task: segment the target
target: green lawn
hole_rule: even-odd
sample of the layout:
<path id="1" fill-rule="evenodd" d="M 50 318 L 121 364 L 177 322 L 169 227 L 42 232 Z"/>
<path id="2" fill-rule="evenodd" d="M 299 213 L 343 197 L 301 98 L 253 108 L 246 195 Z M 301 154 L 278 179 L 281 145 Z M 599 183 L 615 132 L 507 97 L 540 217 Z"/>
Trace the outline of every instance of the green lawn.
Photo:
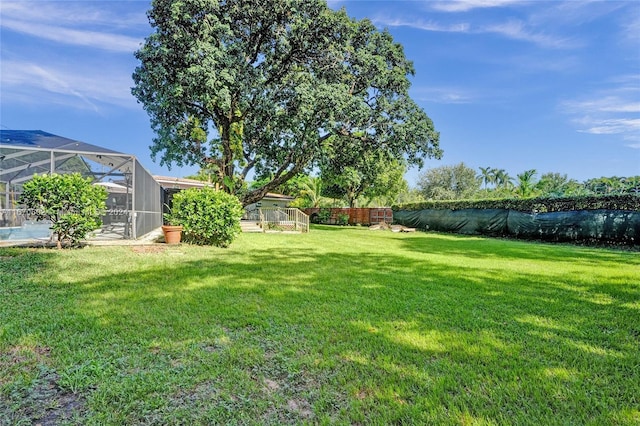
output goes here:
<path id="1" fill-rule="evenodd" d="M 0 424 L 235 424 L 640 424 L 640 257 L 639 253 L 424 233 L 402 234 L 358 228 L 316 227 L 307 235 L 243 234 L 229 249 L 159 246 L 159 252 L 141 252 L 130 247 L 91 247 L 80 250 L 0 249 Z"/>

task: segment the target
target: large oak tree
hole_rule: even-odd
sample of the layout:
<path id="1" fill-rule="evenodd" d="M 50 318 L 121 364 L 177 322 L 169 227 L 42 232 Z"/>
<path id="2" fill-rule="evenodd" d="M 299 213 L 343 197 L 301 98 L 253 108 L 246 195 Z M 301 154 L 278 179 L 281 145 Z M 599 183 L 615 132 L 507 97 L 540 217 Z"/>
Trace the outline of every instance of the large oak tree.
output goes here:
<path id="1" fill-rule="evenodd" d="M 148 15 L 153 31 L 135 55 L 140 62 L 133 75 L 135 85 L 131 91 L 148 112 L 155 135 L 151 149 L 154 157 L 160 155 L 161 164 L 196 165 L 214 170 L 219 180 L 232 192 L 253 168 L 259 175 L 269 175 L 273 178 L 262 187 L 246 192 L 241 199 L 245 205 L 260 199 L 269 191 L 330 155 L 343 150 L 364 154 L 381 151 L 386 156 L 421 166 L 423 157 L 440 157 L 439 136 L 427 114 L 407 95 L 414 66 L 405 57 L 402 46 L 394 42 L 388 31 L 380 31 L 368 20 L 353 20 L 343 11 L 333 11 L 321 0 L 154 0 Z"/>

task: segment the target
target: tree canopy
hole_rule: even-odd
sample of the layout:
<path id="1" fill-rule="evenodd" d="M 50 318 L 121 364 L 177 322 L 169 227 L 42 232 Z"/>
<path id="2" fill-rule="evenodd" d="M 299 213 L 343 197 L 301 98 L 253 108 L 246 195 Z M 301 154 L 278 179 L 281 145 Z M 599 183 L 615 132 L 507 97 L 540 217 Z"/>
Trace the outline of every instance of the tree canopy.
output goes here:
<path id="1" fill-rule="evenodd" d="M 474 181 L 472 170 L 461 163 L 454 166 L 442 166 L 425 170 L 419 177 L 418 188 L 425 199 L 440 200 L 485 199 L 507 198 L 562 197 L 613 195 L 640 195 L 640 176 L 620 177 L 604 177 L 591 179 L 581 182 L 570 178 L 565 174 L 554 172 L 543 173 L 537 180 L 538 171 L 534 169 L 526 170 L 512 178 L 505 170 L 489 167 L 479 167 Z"/>
<path id="2" fill-rule="evenodd" d="M 378 31 L 370 21 L 350 19 L 344 10 L 332 11 L 323 0 L 257 0 L 249 2 L 238 0 L 154 0 L 148 15 L 153 31 L 136 54 L 139 63 L 133 75 L 134 85 L 132 92 L 148 113 L 155 136 L 151 149 L 154 158 L 159 155 L 161 164 L 198 165 L 215 171 L 217 180 L 233 192 L 253 169 L 260 176 L 273 176 L 263 187 L 250 190 L 241 196 L 245 205 L 260 199 L 267 192 L 331 155 L 346 151 L 362 154 L 376 153 L 420 167 L 424 157 L 440 158 L 439 135 L 428 116 L 409 96 L 410 77 L 414 72 L 412 63 L 406 59 L 402 48 L 387 31 Z"/>
<path id="3" fill-rule="evenodd" d="M 475 170 L 470 168 L 463 163 L 451 166 L 442 166 L 426 170 L 419 178 L 418 183 L 418 187 L 426 199 L 443 200 L 450 200 L 470 198 L 480 189 L 481 180 L 476 175 Z"/>
<path id="4" fill-rule="evenodd" d="M 392 158 L 388 158 L 377 152 L 369 153 L 359 153 L 355 151 L 346 150 L 339 156 L 333 156 L 320 164 L 321 177 L 325 183 L 324 194 L 329 197 L 346 199 L 350 207 L 355 207 L 356 200 L 362 195 L 370 199 L 378 197 L 390 198 L 406 189 L 407 185 L 404 176 L 406 169 L 403 163 Z"/>

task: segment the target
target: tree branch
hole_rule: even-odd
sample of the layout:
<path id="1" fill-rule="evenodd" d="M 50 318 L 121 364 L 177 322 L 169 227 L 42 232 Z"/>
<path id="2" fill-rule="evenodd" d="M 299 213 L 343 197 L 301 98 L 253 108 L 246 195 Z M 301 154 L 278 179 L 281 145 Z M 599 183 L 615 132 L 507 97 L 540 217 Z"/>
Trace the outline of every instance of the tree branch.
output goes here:
<path id="1" fill-rule="evenodd" d="M 247 159 L 247 164 L 243 169 L 239 177 L 243 180 L 245 179 L 249 171 L 255 166 L 256 162 L 256 158 L 251 159 L 247 156 L 245 156 L 246 161 Z"/>
<path id="2" fill-rule="evenodd" d="M 214 116 L 215 115 L 204 106 L 194 102 L 186 101 L 185 104 L 186 105 L 197 109 L 204 113 L 207 117 L 213 118 Z"/>
<path id="3" fill-rule="evenodd" d="M 244 206 L 260 201 L 266 194 L 277 187 L 295 176 L 301 172 L 305 164 L 297 163 L 289 163 L 288 166 L 294 164 L 292 168 L 285 173 L 275 177 L 272 180 L 262 187 L 245 194 L 241 201 Z M 281 167 L 279 170 L 280 174 L 284 172 Z"/>

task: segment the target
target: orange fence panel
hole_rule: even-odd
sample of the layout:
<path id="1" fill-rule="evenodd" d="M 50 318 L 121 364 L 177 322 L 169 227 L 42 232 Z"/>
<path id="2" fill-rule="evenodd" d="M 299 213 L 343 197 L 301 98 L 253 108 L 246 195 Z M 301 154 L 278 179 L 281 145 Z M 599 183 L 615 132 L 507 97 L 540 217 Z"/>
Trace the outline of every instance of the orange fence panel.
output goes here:
<path id="1" fill-rule="evenodd" d="M 393 223 L 393 213 L 391 208 L 329 208 L 330 214 L 328 222 L 330 224 L 335 224 L 339 223 L 339 215 L 348 215 L 348 223 L 351 225 L 369 225 L 376 224 L 380 222 Z M 307 209 L 302 209 L 304 213 L 310 216 L 312 222 L 318 222 L 313 218 L 317 218 L 323 208 L 305 208 Z"/>

